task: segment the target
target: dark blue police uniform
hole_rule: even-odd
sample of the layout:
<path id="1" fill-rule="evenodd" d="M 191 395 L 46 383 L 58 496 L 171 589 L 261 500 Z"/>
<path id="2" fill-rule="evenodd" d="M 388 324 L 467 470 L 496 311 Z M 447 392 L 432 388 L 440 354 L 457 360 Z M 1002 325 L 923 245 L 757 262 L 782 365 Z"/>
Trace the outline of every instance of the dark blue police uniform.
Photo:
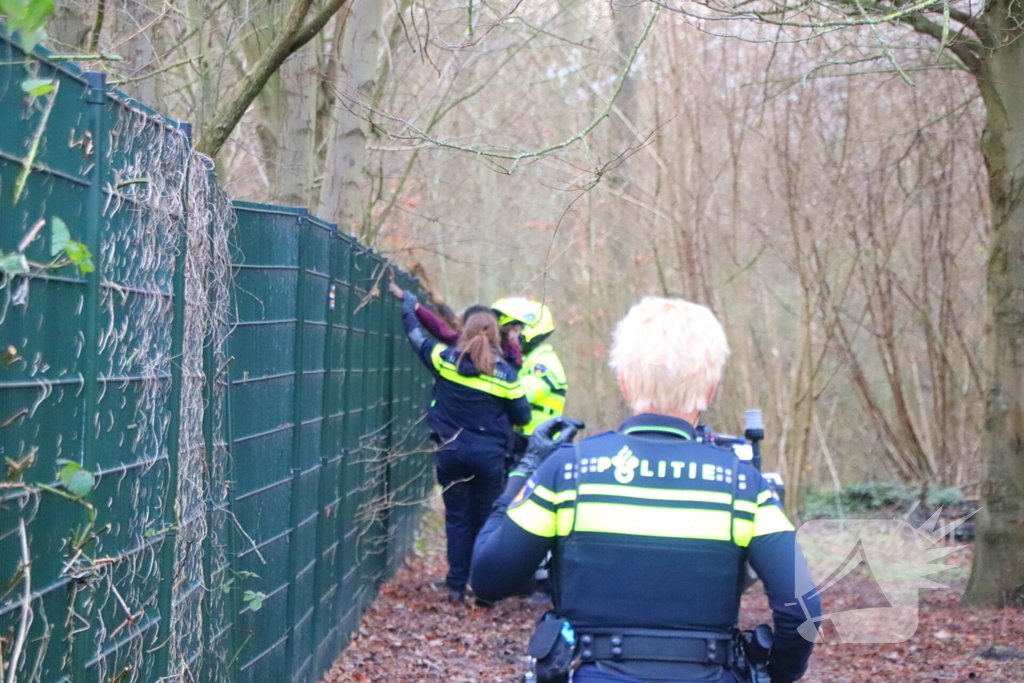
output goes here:
<path id="1" fill-rule="evenodd" d="M 518 380 L 517 371 L 498 354 L 495 372 L 491 375 L 480 372 L 467 354 L 460 360 L 460 350 L 437 342 L 426 335 L 415 315 L 416 297 L 407 292 L 403 301 L 403 322 L 414 350 L 436 378 L 427 418 L 432 437 L 437 445 L 437 479 L 443 488 L 449 569 L 446 581 L 449 588 L 461 594 L 468 580 L 474 541 L 505 483 L 505 454 L 513 444 L 513 425 L 524 425 L 530 422 L 531 409 Z"/>
<path id="2" fill-rule="evenodd" d="M 569 621 L 582 643 L 583 665 L 575 672 L 574 681 L 733 681 L 724 651 L 729 649 L 729 633 L 736 625 L 747 560 L 763 581 L 773 613 L 776 634 L 769 672 L 774 683 L 796 681 L 804 672 L 812 647 L 796 630 L 806 620 L 821 615 L 817 598 L 797 599 L 795 576 L 808 571 L 791 526 L 771 489 L 755 468 L 730 452 L 695 440 L 695 429 L 684 420 L 647 413 L 627 420 L 619 429 L 555 451 L 523 485 L 523 476 L 513 476 L 477 540 L 470 583 L 480 597 L 492 601 L 518 592 L 547 552 L 553 552 L 553 601 L 559 616 Z M 669 630 L 680 635 L 678 648 L 660 646 Z M 663 651 L 683 653 L 674 660 Z M 629 652 L 630 634 L 638 645 Z M 656 650 L 661 653 L 653 659 L 643 658 Z"/>

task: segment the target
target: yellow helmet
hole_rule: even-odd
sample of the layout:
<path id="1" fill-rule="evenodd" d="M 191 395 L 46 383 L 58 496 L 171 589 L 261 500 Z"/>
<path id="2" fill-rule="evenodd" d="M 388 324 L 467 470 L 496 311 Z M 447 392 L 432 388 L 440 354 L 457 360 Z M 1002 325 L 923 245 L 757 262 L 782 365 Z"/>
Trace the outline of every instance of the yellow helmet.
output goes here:
<path id="1" fill-rule="evenodd" d="M 538 302 L 519 297 L 512 297 L 498 300 L 491 306 L 498 317 L 499 326 L 514 322 L 519 322 L 524 326 L 522 337 L 525 343 L 529 343 L 541 337 L 551 334 L 555 329 L 554 319 L 548 307 Z"/>

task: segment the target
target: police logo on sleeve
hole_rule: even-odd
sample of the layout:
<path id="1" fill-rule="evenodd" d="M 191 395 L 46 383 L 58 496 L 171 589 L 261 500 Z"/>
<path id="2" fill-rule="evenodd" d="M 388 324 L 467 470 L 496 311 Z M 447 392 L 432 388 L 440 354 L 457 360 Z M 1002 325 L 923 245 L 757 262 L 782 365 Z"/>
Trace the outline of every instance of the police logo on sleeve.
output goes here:
<path id="1" fill-rule="evenodd" d="M 512 501 L 509 506 L 509 509 L 514 509 L 527 501 L 531 495 L 536 485 L 536 476 L 532 475 L 524 486 Z"/>
<path id="2" fill-rule="evenodd" d="M 533 373 L 535 374 L 542 375 L 547 373 L 548 369 L 545 365 L 541 364 L 536 364 L 533 368 Z"/>

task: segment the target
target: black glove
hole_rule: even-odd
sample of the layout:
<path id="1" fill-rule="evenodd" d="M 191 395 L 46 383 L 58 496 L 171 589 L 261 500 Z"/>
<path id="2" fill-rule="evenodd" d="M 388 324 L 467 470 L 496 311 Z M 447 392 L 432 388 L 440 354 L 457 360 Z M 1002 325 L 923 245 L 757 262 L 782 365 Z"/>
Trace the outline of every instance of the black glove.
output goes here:
<path id="1" fill-rule="evenodd" d="M 511 475 L 520 475 L 528 477 L 539 468 L 543 461 L 564 444 L 571 443 L 581 429 L 585 428 L 584 422 L 573 418 L 559 417 L 547 421 L 538 426 L 530 437 L 525 453 Z"/>
<path id="2" fill-rule="evenodd" d="M 411 292 L 407 290 L 403 294 L 402 313 L 403 324 L 412 345 L 418 352 L 429 342 L 429 338 L 416 317 L 416 307 L 418 303 L 416 296 Z"/>

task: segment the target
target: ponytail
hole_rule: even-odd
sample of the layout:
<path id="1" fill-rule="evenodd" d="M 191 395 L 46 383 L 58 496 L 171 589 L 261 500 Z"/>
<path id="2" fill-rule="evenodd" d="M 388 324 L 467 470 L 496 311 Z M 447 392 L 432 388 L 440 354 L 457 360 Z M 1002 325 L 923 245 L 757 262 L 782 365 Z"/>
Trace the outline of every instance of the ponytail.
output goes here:
<path id="1" fill-rule="evenodd" d="M 468 354 L 477 368 L 483 373 L 493 375 L 497 364 L 498 354 L 496 350 L 500 337 L 495 315 L 489 311 L 473 312 L 466 320 L 457 347 L 460 351 L 458 363 Z"/>

